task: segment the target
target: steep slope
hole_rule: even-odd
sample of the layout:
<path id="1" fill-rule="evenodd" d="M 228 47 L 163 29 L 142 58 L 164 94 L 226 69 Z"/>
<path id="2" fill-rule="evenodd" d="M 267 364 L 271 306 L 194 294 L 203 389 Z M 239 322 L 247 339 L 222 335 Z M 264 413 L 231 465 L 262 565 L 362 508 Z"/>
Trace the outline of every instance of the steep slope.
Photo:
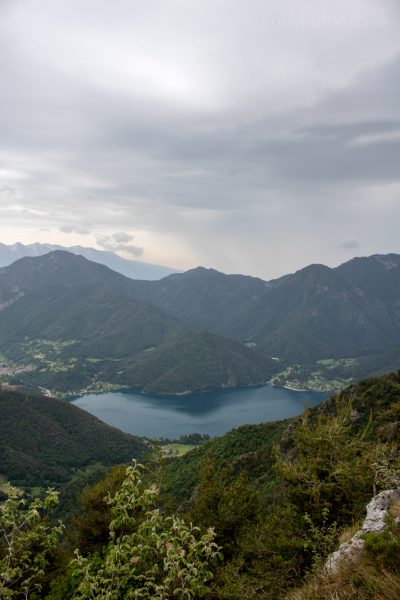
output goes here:
<path id="1" fill-rule="evenodd" d="M 280 446 L 285 452 L 291 447 L 290 440 L 296 427 L 301 425 L 304 417 L 300 416 L 294 418 L 254 425 L 242 426 L 208 442 L 178 459 L 171 459 L 166 466 L 164 483 L 169 501 L 174 508 L 189 500 L 199 479 L 199 466 L 208 453 L 212 454 L 218 466 L 228 463 L 230 474 L 245 473 L 248 480 L 253 482 L 261 490 L 264 484 L 276 483 L 276 474 L 273 468 L 275 460 L 273 446 Z M 392 373 L 363 380 L 346 388 L 337 395 L 332 396 L 309 411 L 309 417 L 314 420 L 317 415 L 335 415 L 337 398 L 343 405 L 350 402 L 353 409 L 352 426 L 354 432 L 362 432 L 370 421 L 370 427 L 366 433 L 371 441 L 382 439 L 400 443 L 400 370 Z"/>
<path id="2" fill-rule="evenodd" d="M 192 325 L 229 337 L 237 337 L 234 331 L 235 324 L 243 314 L 247 315 L 253 312 L 255 303 L 262 297 L 269 284 L 261 279 L 240 275 L 226 275 L 215 270 L 199 267 L 182 274 L 174 274 L 167 277 L 158 282 L 134 282 L 132 286 L 137 296 L 147 300 L 174 317 Z"/>
<path id="3" fill-rule="evenodd" d="M 400 255 L 381 256 L 377 255 L 368 258 L 354 259 L 334 269 L 321 265 L 311 265 L 295 273 L 270 282 L 264 282 L 256 278 L 228 275 L 200 268 L 181 274 L 176 274 L 158 282 L 134 282 L 136 293 L 189 325 L 196 324 L 213 332 L 233 339 L 256 343 L 259 349 L 285 360 L 303 362 L 327 358 L 358 357 L 397 351 L 400 338 Z"/>
<path id="4" fill-rule="evenodd" d="M 239 428 L 209 442 L 178 459 L 170 459 L 164 472 L 164 503 L 173 510 L 179 507 L 187 511 L 187 518 L 206 527 L 215 526 L 217 542 L 223 546 L 224 562 L 216 576 L 216 592 L 212 596 L 220 598 L 263 598 L 271 600 L 278 598 L 320 599 L 345 598 L 382 598 L 393 600 L 398 597 L 400 544 L 399 530 L 394 521 L 388 523 L 387 535 L 370 546 L 370 572 L 358 569 L 359 554 L 354 562 L 347 562 L 345 576 L 338 570 L 329 581 L 326 569 L 321 575 L 321 586 L 316 588 L 314 580 L 302 595 L 288 596 L 288 588 L 302 584 L 305 577 L 323 565 L 330 552 L 337 548 L 339 535 L 349 540 L 349 528 L 364 521 L 365 507 L 376 491 L 392 488 L 398 478 L 398 465 L 400 445 L 400 372 L 377 378 L 369 379 L 351 387 L 300 417 L 280 422 Z M 375 516 L 374 528 L 383 511 L 381 504 Z M 399 504 L 393 506 L 393 516 L 398 516 Z M 394 573 L 398 581 L 394 587 Z"/>
<path id="5" fill-rule="evenodd" d="M 87 284 L 104 283 L 121 287 L 128 284 L 129 280 L 104 266 L 96 263 L 90 263 L 82 257 L 74 257 L 69 253 L 61 251 L 56 251 L 37 258 L 28 257 L 18 260 L 9 267 L 0 268 L 0 310 L 12 304 L 34 290 L 61 286 L 65 288 Z"/>
<path id="6" fill-rule="evenodd" d="M 74 469 L 80 468 L 98 462 L 108 466 L 128 461 L 134 457 L 141 460 L 147 451 L 147 445 L 145 441 L 110 427 L 91 415 L 67 402 L 39 395 L 7 390 L 0 387 L 0 470 L 2 475 L 13 481 L 22 481 L 31 485 L 62 482 L 70 478 Z"/>
<path id="7" fill-rule="evenodd" d="M 34 243 L 26 245 L 19 243 L 8 246 L 0 243 L 0 267 L 7 266 L 21 258 L 28 257 L 35 257 L 43 255 L 56 250 L 67 251 L 74 254 L 83 256 L 89 260 L 102 264 L 129 278 L 142 280 L 158 280 L 180 270 L 136 260 L 126 260 L 112 252 L 99 250 L 93 248 L 80 246 L 64 247 L 59 245 Z"/>
<path id="8" fill-rule="evenodd" d="M 392 321 L 391 325 L 382 312 L 382 308 L 374 302 L 372 297 L 364 294 L 353 282 L 351 278 L 347 278 L 338 270 L 319 265 L 312 265 L 291 276 L 278 280 L 254 309 L 260 312 L 264 309 L 262 320 L 263 326 L 251 336 L 264 348 L 269 348 L 275 355 L 298 361 L 316 360 L 327 357 L 336 358 L 352 357 L 390 351 L 396 349 L 400 333 L 400 322 Z M 390 298 L 386 298 L 386 302 L 390 304 Z"/>
<path id="9" fill-rule="evenodd" d="M 274 366 L 273 361 L 242 344 L 192 329 L 166 316 L 157 308 L 134 297 L 130 280 L 102 266 L 63 252 L 56 252 L 37 258 L 23 259 L 0 271 L 0 297 L 4 308 L 0 312 L 0 350 L 9 359 L 19 364 L 24 363 L 29 370 L 18 377 L 26 381 L 63 391 L 75 390 L 101 382 L 106 382 L 133 386 L 149 391 L 172 393 L 203 390 L 212 388 L 260 383 L 269 378 Z"/>

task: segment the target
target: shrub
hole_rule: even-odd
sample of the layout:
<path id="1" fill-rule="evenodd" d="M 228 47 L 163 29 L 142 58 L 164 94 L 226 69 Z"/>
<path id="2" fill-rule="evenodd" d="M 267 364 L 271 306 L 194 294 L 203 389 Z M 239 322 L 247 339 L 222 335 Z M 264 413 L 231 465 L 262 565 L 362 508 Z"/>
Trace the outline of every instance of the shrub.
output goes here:
<path id="1" fill-rule="evenodd" d="M 210 528 L 205 535 L 201 535 L 198 528 L 186 524 L 177 517 L 164 517 L 156 506 L 156 500 L 159 492 L 155 485 L 143 490 L 141 484 L 140 469 L 134 461 L 132 466 L 128 467 L 125 480 L 114 496 L 109 495 L 106 501 L 111 506 L 110 540 L 103 556 L 93 555 L 85 558 L 76 551 L 76 558 L 72 562 L 73 575 L 78 583 L 73 597 L 77 600 L 97 599 L 118 600 L 124 598 L 163 600 L 178 598 L 185 600 L 202 597 L 206 592 L 208 582 L 212 579 L 211 564 L 220 557 L 219 549 L 214 542 L 214 531 Z"/>
<path id="2" fill-rule="evenodd" d="M 48 513 L 58 504 L 58 495 L 54 490 L 48 489 L 44 499 L 35 499 L 29 506 L 25 499 L 21 499 L 15 494 L 8 498 L 0 511 L 0 535 L 4 547 L 0 562 L 0 597 L 5 599 L 30 598 L 36 593 L 41 593 L 47 582 L 46 572 L 55 555 L 63 528 L 61 521 L 58 525 L 50 526 L 48 522 Z"/>

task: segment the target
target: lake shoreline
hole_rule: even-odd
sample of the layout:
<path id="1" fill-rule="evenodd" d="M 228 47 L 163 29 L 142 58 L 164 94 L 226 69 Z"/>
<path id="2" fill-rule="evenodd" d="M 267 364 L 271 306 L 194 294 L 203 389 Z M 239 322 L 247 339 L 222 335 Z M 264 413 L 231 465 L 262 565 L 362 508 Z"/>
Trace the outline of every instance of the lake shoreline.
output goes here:
<path id="1" fill-rule="evenodd" d="M 74 400 L 87 395 L 92 395 L 114 393 L 136 393 L 144 396 L 165 398 L 169 397 L 173 398 L 188 397 L 199 394 L 206 394 L 220 392 L 228 392 L 236 390 L 249 389 L 264 387 L 271 385 L 282 389 L 286 386 L 282 386 L 274 384 L 270 381 L 262 383 L 250 384 L 235 386 L 224 386 L 202 390 L 191 391 L 187 390 L 180 392 L 152 392 L 144 391 L 143 389 L 131 387 L 124 385 L 112 387 L 111 389 L 106 386 L 105 389 L 83 388 L 76 392 L 70 391 L 63 396 L 64 400 L 69 401 Z M 304 391 L 302 390 L 293 390 L 294 391 Z"/>
<path id="2" fill-rule="evenodd" d="M 163 437 L 171 439 L 194 433 L 207 434 L 213 437 L 221 435 L 232 429 L 248 424 L 260 423 L 290 418 L 301 414 L 306 406 L 316 406 L 329 395 L 313 392 L 304 392 L 278 387 L 270 383 L 258 386 L 234 388 L 180 395 L 156 395 L 144 394 L 139 391 L 130 391 L 94 393 L 89 393 L 70 401 L 75 405 L 85 410 L 110 425 L 132 434 L 155 439 Z"/>

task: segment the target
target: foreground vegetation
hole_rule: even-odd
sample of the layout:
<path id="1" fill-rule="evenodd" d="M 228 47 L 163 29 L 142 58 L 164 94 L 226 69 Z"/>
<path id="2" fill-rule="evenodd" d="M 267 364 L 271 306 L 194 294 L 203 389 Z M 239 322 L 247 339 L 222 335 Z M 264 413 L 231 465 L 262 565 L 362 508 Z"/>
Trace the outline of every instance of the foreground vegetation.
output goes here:
<path id="1" fill-rule="evenodd" d="M 358 529 L 364 517 L 365 506 L 376 491 L 398 485 L 400 470 L 400 376 L 399 372 L 352 386 L 299 418 L 261 425 L 240 427 L 220 438 L 207 441 L 180 458 L 166 458 L 149 461 L 140 483 L 136 467 L 115 467 L 101 480 L 82 491 L 75 505 L 64 516 L 65 530 L 45 515 L 45 505 L 36 506 L 44 541 L 30 534 L 29 522 L 18 530 L 42 551 L 33 553 L 21 542 L 24 551 L 14 557 L 18 583 L 6 576 L 8 525 L 4 529 L 2 566 L 4 598 L 23 598 L 23 565 L 42 555 L 39 567 L 34 565 L 36 588 L 31 588 L 29 598 L 45 597 L 52 600 L 100 598 L 104 599 L 147 598 L 207 598 L 211 600 L 344 599 L 352 598 L 394 600 L 400 585 L 400 544 L 398 527 L 393 519 L 382 537 L 371 535 L 366 541 L 364 553 L 351 568 L 345 562 L 338 573 L 329 575 L 320 569 L 327 557 L 349 530 Z M 30 514 L 26 506 L 19 506 L 16 514 Z"/>
<path id="2" fill-rule="evenodd" d="M 173 597 L 190 599 L 203 596 L 212 577 L 211 566 L 221 555 L 214 541 L 214 533 L 212 529 L 202 536 L 199 529 L 185 523 L 179 517 L 164 517 L 156 505 L 158 491 L 155 485 L 144 489 L 141 484 L 140 471 L 135 463 L 126 469 L 126 476 L 120 487 L 113 495 L 109 494 L 105 501 L 110 508 L 109 540 L 102 555 L 83 556 L 79 551 L 66 563 L 64 576 L 58 582 L 52 581 L 47 572 L 53 565 L 63 532 L 63 524 L 53 526 L 49 523 L 47 513 L 57 502 L 57 494 L 49 489 L 43 501 L 37 499 L 27 507 L 16 495 L 6 501 L 0 513 L 0 529 L 5 541 L 0 562 L 0 598 L 27 598 L 40 597 L 61 598 L 72 597 L 83 600 L 90 598 L 150 598 L 157 600 Z"/>

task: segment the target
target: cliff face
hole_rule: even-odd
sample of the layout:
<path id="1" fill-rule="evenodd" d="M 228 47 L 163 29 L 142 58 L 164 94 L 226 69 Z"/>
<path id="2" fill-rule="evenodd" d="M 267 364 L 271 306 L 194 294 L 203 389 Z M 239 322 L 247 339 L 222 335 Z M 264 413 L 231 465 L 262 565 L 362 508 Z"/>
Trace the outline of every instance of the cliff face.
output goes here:
<path id="1" fill-rule="evenodd" d="M 385 490 L 374 496 L 367 506 L 367 514 L 362 527 L 349 541 L 342 544 L 337 551 L 331 554 L 325 564 L 325 569 L 329 572 L 334 572 L 345 557 L 348 560 L 356 560 L 364 546 L 364 535 L 371 532 L 377 533 L 381 532 L 386 528 L 387 524 L 386 520 L 390 512 L 390 508 L 394 502 L 400 501 L 400 495 L 398 491 L 392 490 Z M 400 518 L 396 517 L 395 522 L 400 525 Z"/>

